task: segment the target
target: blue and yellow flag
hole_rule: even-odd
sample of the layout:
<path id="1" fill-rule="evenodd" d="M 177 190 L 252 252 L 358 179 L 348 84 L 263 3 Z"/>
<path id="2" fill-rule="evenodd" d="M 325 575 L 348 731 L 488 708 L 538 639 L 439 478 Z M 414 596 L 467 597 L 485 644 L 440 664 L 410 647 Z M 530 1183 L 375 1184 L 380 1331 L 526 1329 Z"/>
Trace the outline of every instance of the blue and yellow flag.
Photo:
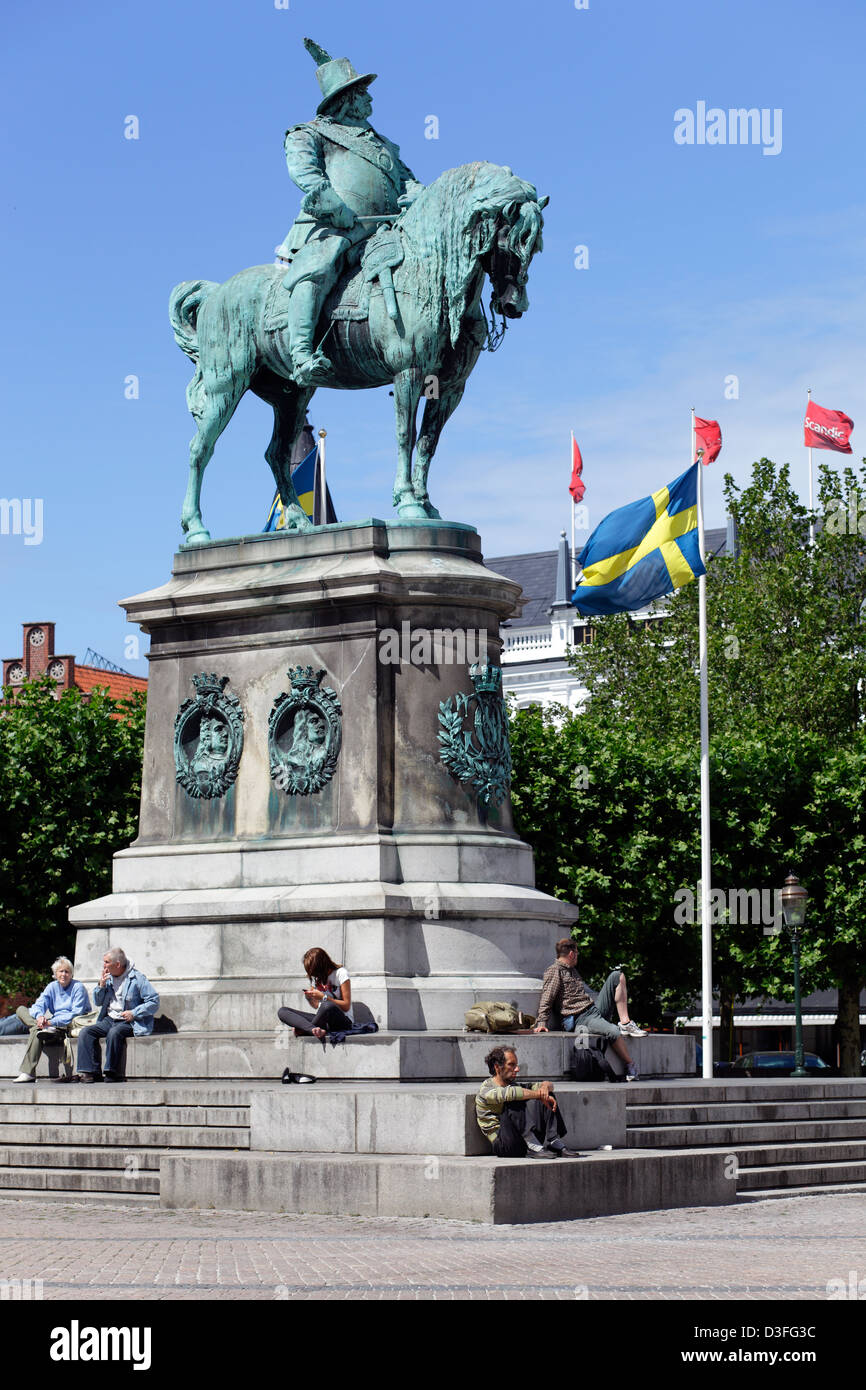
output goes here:
<path id="1" fill-rule="evenodd" d="M 582 614 L 599 615 L 638 610 L 706 572 L 699 550 L 697 514 L 697 462 L 670 484 L 647 497 L 613 511 L 599 524 L 576 559 L 583 572 L 571 601 Z"/>
<path id="2" fill-rule="evenodd" d="M 319 447 L 315 447 L 294 469 L 291 476 L 292 483 L 297 493 L 300 504 L 307 516 L 317 525 L 321 524 L 321 519 L 317 512 L 317 497 L 319 493 Z M 274 498 L 263 532 L 269 532 L 284 528 L 284 510 L 278 490 Z M 326 486 L 327 523 L 332 523 L 337 521 L 329 490 Z"/>

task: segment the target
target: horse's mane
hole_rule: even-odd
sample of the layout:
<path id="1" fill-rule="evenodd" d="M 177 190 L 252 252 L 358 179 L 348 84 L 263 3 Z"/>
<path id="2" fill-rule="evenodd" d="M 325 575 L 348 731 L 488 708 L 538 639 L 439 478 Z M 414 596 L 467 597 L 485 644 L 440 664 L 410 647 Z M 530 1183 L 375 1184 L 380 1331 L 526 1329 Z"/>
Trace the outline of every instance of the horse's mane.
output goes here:
<path id="1" fill-rule="evenodd" d="M 466 309 L 470 282 L 475 275 L 478 257 L 489 250 L 495 235 L 498 216 L 511 203 L 515 209 L 508 243 L 526 263 L 533 249 L 540 249 L 542 219 L 536 187 L 516 177 L 509 168 L 481 161 L 446 171 L 420 193 L 401 221 L 423 271 L 417 285 L 422 309 L 432 305 L 439 311 L 443 303 L 447 308 L 452 346 L 456 343 Z"/>

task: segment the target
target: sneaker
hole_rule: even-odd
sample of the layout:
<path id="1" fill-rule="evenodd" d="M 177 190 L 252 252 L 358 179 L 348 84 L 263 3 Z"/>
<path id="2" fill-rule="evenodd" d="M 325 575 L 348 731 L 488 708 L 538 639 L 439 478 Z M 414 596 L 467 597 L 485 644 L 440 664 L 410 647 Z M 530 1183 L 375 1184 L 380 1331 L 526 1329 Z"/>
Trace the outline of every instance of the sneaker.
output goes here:
<path id="1" fill-rule="evenodd" d="M 632 1066 L 627 1069 L 625 1077 L 626 1082 L 632 1082 L 640 1080 L 640 1076 L 636 1069 Z"/>
<path id="2" fill-rule="evenodd" d="M 14 1078 L 13 1084 L 20 1083 L 31 1083 L 35 1082 L 35 1076 L 23 1072 Z"/>
<path id="3" fill-rule="evenodd" d="M 628 1022 L 619 1025 L 621 1035 L 632 1037 L 636 1038 L 646 1036 L 646 1031 L 639 1028 L 633 1021 L 629 1020 Z"/>

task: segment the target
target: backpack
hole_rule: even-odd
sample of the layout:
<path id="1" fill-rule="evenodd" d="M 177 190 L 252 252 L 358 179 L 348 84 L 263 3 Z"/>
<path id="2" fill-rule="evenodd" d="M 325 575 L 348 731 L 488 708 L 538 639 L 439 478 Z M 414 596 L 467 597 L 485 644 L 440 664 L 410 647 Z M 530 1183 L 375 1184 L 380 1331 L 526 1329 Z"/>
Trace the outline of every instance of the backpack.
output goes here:
<path id="1" fill-rule="evenodd" d="M 614 1082 L 621 1080 L 604 1055 L 606 1044 L 601 1039 L 597 1045 L 593 1042 L 574 1048 L 572 1062 L 569 1072 L 571 1079 L 583 1082 L 605 1081 Z"/>
<path id="2" fill-rule="evenodd" d="M 477 1031 L 491 1033 L 507 1033 L 530 1028 L 535 1024 L 535 1017 L 524 1013 L 512 1005 L 501 1001 L 478 1001 L 465 1014 L 464 1025 L 465 1031 Z"/>

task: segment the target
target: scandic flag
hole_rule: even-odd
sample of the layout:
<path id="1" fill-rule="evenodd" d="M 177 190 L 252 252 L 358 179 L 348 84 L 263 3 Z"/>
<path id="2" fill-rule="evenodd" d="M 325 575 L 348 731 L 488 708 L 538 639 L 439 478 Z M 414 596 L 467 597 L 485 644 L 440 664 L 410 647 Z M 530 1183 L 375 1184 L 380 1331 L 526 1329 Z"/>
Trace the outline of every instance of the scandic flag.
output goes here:
<path id="1" fill-rule="evenodd" d="M 852 419 L 842 412 L 823 408 L 810 399 L 807 408 L 804 425 L 804 443 L 806 447 L 822 448 L 848 454 L 852 453 L 849 437 L 854 425 Z"/>
<path id="2" fill-rule="evenodd" d="M 620 508 L 608 515 L 593 532 L 577 559 L 583 572 L 571 600 L 582 614 L 597 615 L 638 610 L 706 572 L 698 541 L 697 500 L 698 465 L 694 463 L 686 472 L 650 496 Z"/>
<path id="3" fill-rule="evenodd" d="M 585 486 L 582 480 L 583 461 L 578 445 L 572 432 L 572 472 L 569 490 L 574 502 L 580 504 L 585 493 Z"/>
<path id="4" fill-rule="evenodd" d="M 697 461 L 697 451 L 703 449 L 703 463 L 707 465 L 713 462 L 718 456 L 722 447 L 722 441 L 721 430 L 718 422 L 713 420 L 705 420 L 695 416 L 695 461 Z"/>

